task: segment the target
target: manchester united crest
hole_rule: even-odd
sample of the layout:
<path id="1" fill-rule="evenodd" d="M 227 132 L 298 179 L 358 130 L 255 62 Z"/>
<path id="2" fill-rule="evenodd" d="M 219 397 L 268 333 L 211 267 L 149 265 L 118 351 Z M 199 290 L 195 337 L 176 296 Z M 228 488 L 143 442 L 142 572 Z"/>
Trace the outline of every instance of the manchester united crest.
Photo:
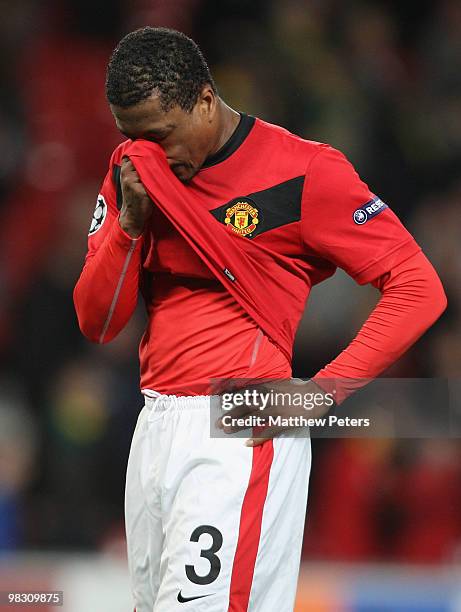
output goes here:
<path id="1" fill-rule="evenodd" d="M 258 216 L 258 210 L 246 200 L 241 200 L 226 210 L 225 223 L 229 229 L 242 236 L 249 236 L 256 228 L 259 221 Z"/>

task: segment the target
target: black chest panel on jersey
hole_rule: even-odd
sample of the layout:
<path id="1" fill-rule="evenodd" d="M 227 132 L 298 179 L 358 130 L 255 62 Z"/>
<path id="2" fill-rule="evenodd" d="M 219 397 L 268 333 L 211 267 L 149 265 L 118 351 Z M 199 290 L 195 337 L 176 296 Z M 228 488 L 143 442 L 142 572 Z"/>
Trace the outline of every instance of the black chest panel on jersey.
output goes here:
<path id="1" fill-rule="evenodd" d="M 237 233 L 249 238 L 253 238 L 267 231 L 301 220 L 301 202 L 305 176 L 299 176 L 283 182 L 266 189 L 233 199 L 209 212 L 220 222 L 230 226 Z M 251 228 L 254 224 L 254 230 L 246 232 L 247 228 Z M 240 223 L 244 227 L 239 227 Z"/>

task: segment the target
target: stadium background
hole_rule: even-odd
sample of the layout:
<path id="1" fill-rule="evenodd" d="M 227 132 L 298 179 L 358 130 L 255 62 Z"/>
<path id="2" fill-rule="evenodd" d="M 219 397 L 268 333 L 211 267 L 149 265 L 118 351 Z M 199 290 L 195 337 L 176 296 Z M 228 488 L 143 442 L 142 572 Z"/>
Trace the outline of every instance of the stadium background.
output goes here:
<path id="1" fill-rule="evenodd" d="M 131 435 L 139 408 L 137 346 L 143 325 L 142 309 L 116 341 L 104 347 L 89 345 L 78 332 L 71 296 L 86 251 L 86 232 L 111 151 L 120 140 L 104 98 L 105 66 L 113 46 L 123 34 L 142 25 L 166 25 L 188 32 L 205 51 L 222 95 L 233 107 L 282 125 L 310 139 L 328 142 L 346 153 L 375 192 L 395 210 L 420 243 L 442 276 L 450 306 L 438 324 L 386 374 L 398 377 L 459 377 L 461 366 L 461 178 L 461 4 L 455 0 L 408 2 L 389 1 L 211 0 L 63 0 L 2 2 L 0 26 L 0 235 L 0 590 L 64 589 L 66 612 L 130 610 L 123 541 L 123 485 Z M 297 612 L 439 612 L 461 610 L 461 446 L 458 440 L 316 440 Z M 308 377 L 337 354 L 353 336 L 378 299 L 375 290 L 359 287 L 339 272 L 313 294 L 296 343 L 295 374 Z"/>

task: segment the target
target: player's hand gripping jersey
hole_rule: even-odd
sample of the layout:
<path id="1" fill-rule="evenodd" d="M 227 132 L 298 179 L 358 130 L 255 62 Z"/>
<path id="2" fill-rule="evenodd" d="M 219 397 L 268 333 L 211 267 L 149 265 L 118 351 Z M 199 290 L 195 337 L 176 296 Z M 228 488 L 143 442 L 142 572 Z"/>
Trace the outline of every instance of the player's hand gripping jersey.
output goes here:
<path id="1" fill-rule="evenodd" d="M 171 171 L 161 147 L 145 140 L 127 141 L 114 150 L 90 228 L 89 245 L 85 266 L 74 294 L 82 332 L 96 342 L 109 341 L 125 326 L 135 307 L 140 286 L 150 315 L 140 349 L 142 387 L 165 393 L 188 394 L 206 393 L 210 378 L 247 377 L 289 377 L 294 336 L 311 287 L 332 275 L 339 266 L 362 285 L 376 280 L 381 290 L 383 275 L 396 269 L 421 249 L 388 206 L 371 192 L 342 153 L 325 144 L 304 140 L 279 127 L 242 114 L 238 128 L 226 146 L 208 160 L 197 175 L 187 185 L 180 182 Z M 116 220 L 121 206 L 120 165 L 123 156 L 129 156 L 155 206 L 147 229 L 139 239 L 130 238 Z"/>

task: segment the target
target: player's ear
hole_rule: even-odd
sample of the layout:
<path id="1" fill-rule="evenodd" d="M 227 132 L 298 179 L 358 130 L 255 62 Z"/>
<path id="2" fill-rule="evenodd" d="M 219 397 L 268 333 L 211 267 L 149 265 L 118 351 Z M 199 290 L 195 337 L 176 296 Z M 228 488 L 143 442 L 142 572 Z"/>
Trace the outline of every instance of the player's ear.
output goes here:
<path id="1" fill-rule="evenodd" d="M 216 110 L 217 102 L 217 98 L 216 94 L 210 85 L 205 85 L 200 93 L 198 103 L 200 112 L 203 116 L 208 118 L 209 122 L 212 119 Z"/>

